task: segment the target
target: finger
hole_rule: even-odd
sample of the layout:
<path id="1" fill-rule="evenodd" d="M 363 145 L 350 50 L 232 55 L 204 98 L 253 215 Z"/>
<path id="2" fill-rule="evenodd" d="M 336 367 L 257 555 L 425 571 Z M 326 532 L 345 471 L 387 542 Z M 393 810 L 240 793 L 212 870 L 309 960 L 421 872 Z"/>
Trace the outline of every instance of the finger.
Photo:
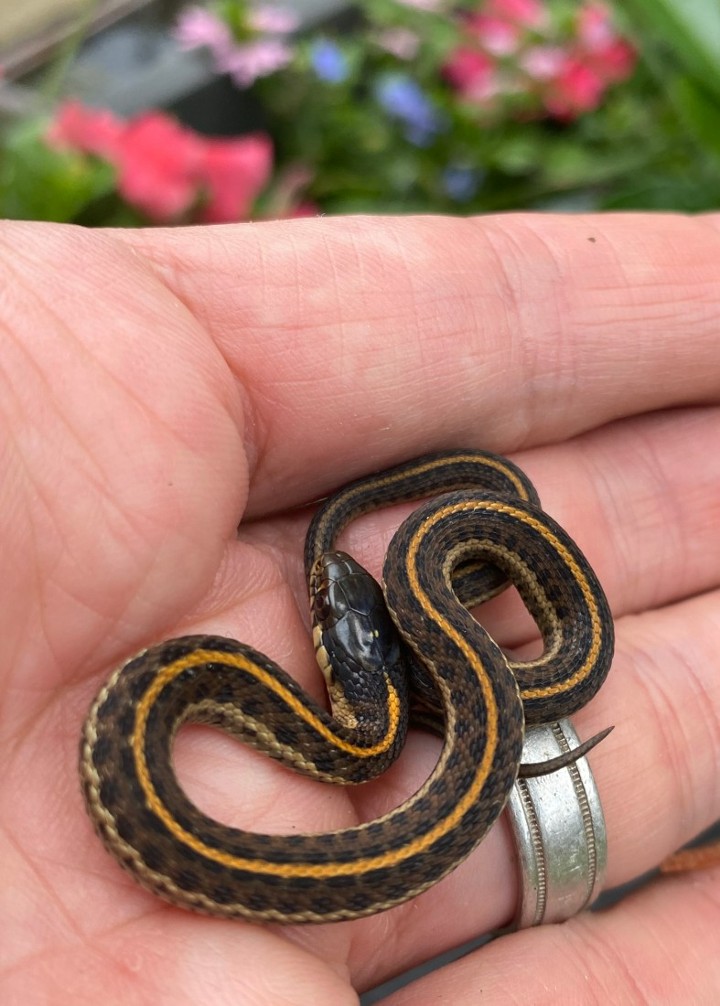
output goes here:
<path id="1" fill-rule="evenodd" d="M 462 1006 L 476 1006 L 479 987 L 488 1003 L 514 1004 L 521 1000 L 544 1006 L 561 1002 L 714 1002 L 720 983 L 720 958 L 717 953 L 717 930 L 720 919 L 720 871 L 700 877 L 677 882 L 655 882 L 606 911 L 584 915 L 561 926 L 551 926 L 506 936 L 382 999 L 387 1006 L 414 1006 L 418 1003 L 447 1001 Z"/>
<path id="2" fill-rule="evenodd" d="M 591 756 L 607 815 L 611 854 L 609 883 L 618 883 L 644 871 L 708 823 L 720 811 L 706 795 L 717 791 L 716 737 L 711 734 L 712 716 L 720 698 L 709 690 L 700 694 L 697 678 L 678 676 L 679 653 L 690 667 L 712 668 L 711 656 L 720 641 L 709 633 L 718 600 L 707 595 L 666 610 L 619 620 L 618 653 L 613 674 L 595 702 L 575 719 L 583 737 L 614 721 L 617 731 Z M 278 766 L 265 764 L 249 752 L 238 751 L 231 740 L 213 740 L 178 748 L 180 775 L 190 794 L 210 815 L 240 826 L 271 831 L 328 830 L 379 817 L 412 793 L 428 777 L 440 749 L 435 739 L 414 734 L 400 760 L 386 778 L 359 791 L 353 812 L 344 795 L 287 775 Z M 352 936 L 333 926 L 331 935 L 292 936 L 320 949 L 346 942 L 358 980 L 377 981 L 398 969 L 509 921 L 518 893 L 510 839 L 503 828 L 496 828 L 473 856 L 437 888 L 394 912 L 359 923 Z M 108 871 L 117 873 L 87 829 L 85 863 L 94 862 L 99 885 Z M 37 771 L 51 786 L 52 770 L 33 758 Z M 243 801 L 238 803 L 233 780 L 243 778 Z M 667 815 L 667 807 L 686 807 L 685 815 Z M 45 806 L 50 797 L 38 787 L 40 803 Z M 26 835 L 26 847 L 33 847 L 33 835 Z M 698 768 L 695 776 L 688 775 L 688 768 Z M 640 796 L 636 780 L 644 780 Z M 668 769 L 674 758 L 676 774 Z M 138 899 L 152 900 L 138 891 Z M 700 738 L 699 752 L 693 745 Z"/>
<path id="3" fill-rule="evenodd" d="M 521 462 L 540 486 L 544 502 L 582 542 L 595 565 L 602 565 L 619 614 L 661 606 L 677 596 L 697 593 L 718 582 L 718 540 L 715 532 L 719 469 L 715 454 L 705 448 L 717 438 L 718 410 L 709 409 L 660 414 L 623 421 L 565 444 L 527 453 Z M 478 867 L 475 857 L 444 883 L 442 900 L 413 903 L 388 922 L 386 917 L 366 921 L 362 945 L 368 952 L 373 939 L 390 927 L 407 933 L 408 940 L 392 942 L 393 954 L 407 953 L 403 963 L 412 963 L 424 952 L 431 954 L 439 938 L 450 946 L 491 926 L 504 924 L 512 913 L 516 891 L 511 847 L 498 828 L 477 852 L 490 856 L 491 867 L 478 886 Z M 379 786 L 366 788 L 356 805 L 360 821 L 378 817 L 411 793 L 429 775 L 440 747 L 432 739 L 415 737 L 402 762 Z M 634 729 L 634 716 L 644 725 L 651 717 L 635 693 L 625 690 L 615 704 L 601 706 L 598 701 L 578 723 L 585 738 L 613 721 L 623 727 L 617 708 L 626 714 L 625 735 Z M 300 574 L 300 519 L 292 522 L 295 544 L 284 544 L 280 520 L 249 527 L 244 537 L 259 546 L 295 553 Z M 649 830 L 659 839 L 656 851 L 642 836 L 639 859 L 630 858 L 621 880 L 644 870 L 685 839 L 680 835 L 669 836 L 652 820 Z M 377 527 L 382 520 L 397 525 L 398 515 L 381 512 L 366 520 L 357 533 L 358 546 L 369 536 L 372 563 L 378 563 L 393 527 Z M 664 650 L 662 626 L 667 613 L 659 610 L 657 661 L 666 661 L 670 674 L 678 671 L 675 645 L 682 650 L 685 644 L 673 625 Z M 309 689 L 320 682 L 316 669 L 295 650 L 289 654 L 291 670 Z M 691 624 L 681 611 L 677 626 L 690 632 L 688 660 L 703 638 L 704 615 Z M 282 621 L 274 616 L 261 645 L 271 651 L 286 640 L 273 637 L 273 627 Z M 281 778 L 276 776 L 278 789 L 266 787 L 273 808 L 287 791 Z M 687 838 L 707 823 L 694 813 L 683 831 Z M 626 815 L 627 788 L 619 788 L 619 819 Z M 610 681 L 625 674 L 619 643 L 617 661 Z M 674 796 L 664 792 L 657 797 L 659 807 L 674 806 Z M 375 953 L 371 960 L 390 969 L 398 964 L 396 957 L 380 963 Z M 621 739 L 619 764 L 626 768 L 629 758 Z M 216 628 L 216 609 L 200 629 Z M 671 736 L 659 722 L 658 737 L 669 742 Z M 349 822 L 343 817 L 322 822 L 328 827 Z M 250 619 L 239 634 L 258 631 Z M 602 746 L 597 758 L 615 743 L 615 735 Z M 320 795 L 302 792 L 315 805 Z M 368 534 L 367 522 L 374 524 L 378 535 Z M 442 937 L 437 932 L 437 918 L 443 918 Z M 432 920 L 427 929 L 417 922 L 424 918 Z M 217 806 L 233 800 L 226 792 Z M 285 830 L 293 826 L 289 818 L 282 817 Z M 568 478 L 568 471 L 577 473 L 577 484 Z M 683 709 L 681 689 L 676 700 Z M 629 781 L 637 779 L 635 765 Z"/>
<path id="4" fill-rule="evenodd" d="M 543 506 L 575 539 L 597 573 L 617 616 L 660 606 L 720 586 L 720 536 L 716 533 L 720 516 L 720 453 L 712 448 L 720 435 L 720 408 L 670 410 L 622 420 L 563 443 L 523 452 L 513 457 L 539 488 Z M 271 550 L 296 594 L 304 630 L 307 634 L 306 589 L 302 567 L 302 541 L 308 519 L 305 513 L 242 526 L 241 539 L 259 549 Z M 380 509 L 353 521 L 338 543 L 379 578 L 390 538 L 414 504 Z M 507 593 L 478 612 L 483 624 L 502 645 L 515 648 L 538 638 L 538 632 L 518 596 Z M 226 607 L 231 609 L 241 572 L 239 564 L 236 577 L 227 577 L 212 598 L 202 617 L 212 619 L 222 595 Z"/>
<path id="5" fill-rule="evenodd" d="M 189 313 L 130 249 L 106 236 L 50 226 L 5 224 L 0 231 L 0 285 L 4 291 L 0 327 L 0 377 L 3 577 L 0 610 L 0 673 L 22 705 L 38 683 L 65 681 L 69 668 L 76 674 L 116 657 L 174 619 L 208 589 L 225 545 L 242 513 L 247 487 L 242 436 L 243 415 L 235 383 L 216 348 Z"/>
<path id="6" fill-rule="evenodd" d="M 608 841 L 607 887 L 617 886 L 656 867 L 665 856 L 720 817 L 720 765 L 716 756 L 720 743 L 720 685 L 711 660 L 720 643 L 720 596 L 707 594 L 666 609 L 623 618 L 617 623 L 617 656 L 608 681 L 594 701 L 573 718 L 580 735 L 589 736 L 610 722 L 615 724 L 614 734 L 589 755 L 606 818 Z M 411 903 L 394 910 L 385 921 L 396 938 L 379 942 L 389 948 L 388 956 L 374 954 L 372 974 L 368 974 L 366 930 L 377 939 L 382 921 L 370 920 L 352 947 L 359 981 L 379 982 L 397 971 L 398 964 L 408 968 L 481 934 L 508 925 L 513 915 L 519 888 L 512 841 L 504 819 L 466 862 L 440 884 Z M 364 820 L 388 810 L 381 790 L 367 788 L 371 797 L 360 809 Z M 405 778 L 402 792 L 421 781 L 414 771 L 422 760 L 415 751 L 409 765 L 401 760 L 395 772 L 411 771 L 413 780 Z"/>
<path id="7" fill-rule="evenodd" d="M 302 502 L 357 475 L 434 448 L 475 445 L 506 452 L 562 439 L 630 413 L 718 399 L 717 316 L 720 300 L 715 266 L 720 246 L 714 218 L 521 215 L 470 220 L 420 218 L 318 220 L 218 230 L 127 233 L 123 238 L 150 258 L 161 276 L 210 331 L 246 392 L 252 417 L 250 450 L 256 464 L 250 508 L 254 513 Z"/>
<path id="8" fill-rule="evenodd" d="M 720 536 L 716 533 L 720 516 L 720 456 L 712 447 L 720 434 L 720 409 L 675 410 L 622 420 L 568 442 L 516 455 L 516 460 L 540 486 L 543 505 L 577 541 L 600 579 L 616 616 L 658 607 L 720 586 Z M 500 602 L 485 614 L 508 646 L 517 646 L 538 634 L 535 627 L 519 615 L 519 605 Z"/>
<path id="9" fill-rule="evenodd" d="M 720 460 L 712 447 L 720 431 L 720 410 L 711 408 L 657 413 L 621 421 L 557 447 L 543 449 L 527 459 L 529 467 L 538 467 L 550 511 L 558 515 L 558 521 L 571 525 L 609 589 L 619 613 L 642 610 L 702 591 L 719 584 L 716 528 L 720 495 Z"/>
<path id="10" fill-rule="evenodd" d="M 720 687 L 712 665 L 720 638 L 720 594 L 716 591 L 670 607 L 621 620 L 622 644 L 601 708 L 617 722 L 615 754 L 609 761 L 612 774 L 606 784 L 605 810 L 610 835 L 617 850 L 610 862 L 608 883 L 621 883 L 652 866 L 700 832 L 720 816 L 720 765 L 716 756 L 720 743 Z"/>
<path id="11" fill-rule="evenodd" d="M 142 914 L 119 922 L 106 915 L 98 921 L 96 905 L 86 894 L 83 914 L 76 932 L 66 933 L 66 919 L 52 917 L 52 924 L 46 917 L 47 902 L 41 904 L 37 915 L 24 917 L 24 945 L 20 954 L 3 953 L 2 991 L 4 1003 L 90 1004 L 100 1002 L 138 1006 L 147 1002 L 252 1004 L 256 1006 L 308 1006 L 358 1006 L 340 965 L 335 966 L 261 927 L 239 927 L 236 922 L 202 919 L 178 912 Z M 43 917 L 43 927 L 38 927 L 37 916 Z M 85 877 L 77 879 L 83 888 Z"/>
<path id="12" fill-rule="evenodd" d="M 712 667 L 709 657 L 720 643 L 720 624 L 707 633 L 718 601 L 708 595 L 669 609 L 621 620 L 618 626 L 618 655 L 613 674 L 595 702 L 575 718 L 584 737 L 614 720 L 616 733 L 591 756 L 607 819 L 610 852 L 609 887 L 642 873 L 720 814 L 720 806 L 709 795 L 718 793 L 717 732 L 718 684 L 678 675 L 678 652 L 690 667 Z M 435 739 L 414 734 L 400 760 L 383 781 L 362 787 L 352 812 L 344 796 L 306 780 L 295 780 L 276 766 L 256 760 L 244 767 L 243 762 L 257 756 L 237 749 L 231 740 L 194 741 L 179 750 L 179 773 L 192 798 L 213 816 L 244 827 L 271 831 L 326 830 L 381 816 L 415 790 L 429 774 L 440 749 Z M 483 932 L 506 924 L 514 911 L 518 888 L 511 841 L 504 827 L 495 828 L 475 854 L 433 890 L 392 912 L 354 924 L 292 933 L 292 938 L 320 953 L 346 945 L 356 984 L 371 984 Z M 118 873 L 88 837 L 84 862 L 97 862 L 91 872 L 101 886 L 108 872 Z M 236 778 L 244 779 L 242 803 L 234 795 Z M 137 890 L 129 904 L 151 899 Z"/>

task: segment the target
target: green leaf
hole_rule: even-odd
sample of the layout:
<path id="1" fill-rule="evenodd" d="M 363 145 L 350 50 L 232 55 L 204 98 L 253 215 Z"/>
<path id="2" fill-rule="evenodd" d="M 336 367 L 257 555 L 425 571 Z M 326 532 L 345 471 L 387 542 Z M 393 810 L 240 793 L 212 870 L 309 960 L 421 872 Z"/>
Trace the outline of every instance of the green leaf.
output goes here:
<path id="1" fill-rule="evenodd" d="M 10 218 L 67 222 L 73 220 L 92 201 L 113 191 L 114 187 L 114 172 L 109 166 L 95 161 L 80 154 L 56 150 L 47 145 L 43 137 L 46 125 L 36 120 L 15 125 L 6 132 L 0 150 L 0 215 Z"/>
<path id="2" fill-rule="evenodd" d="M 720 102 L 694 81 L 686 77 L 678 78 L 671 82 L 671 90 L 677 108 L 686 126 L 701 144 L 705 152 L 720 160 Z"/>
<path id="3" fill-rule="evenodd" d="M 705 87 L 720 97 L 720 4 L 715 0 L 626 0 L 622 7 L 625 15 L 636 21 L 642 30 L 639 40 L 642 48 L 642 33 L 648 30 L 670 47 L 689 75 L 702 81 Z"/>
<path id="4" fill-rule="evenodd" d="M 614 189 L 602 201 L 602 208 L 606 210 L 638 210 L 663 211 L 667 210 L 691 213 L 703 212 L 720 204 L 720 180 L 716 178 L 695 177 L 685 174 L 681 177 L 669 175 L 638 175 L 628 179 L 626 186 Z"/>

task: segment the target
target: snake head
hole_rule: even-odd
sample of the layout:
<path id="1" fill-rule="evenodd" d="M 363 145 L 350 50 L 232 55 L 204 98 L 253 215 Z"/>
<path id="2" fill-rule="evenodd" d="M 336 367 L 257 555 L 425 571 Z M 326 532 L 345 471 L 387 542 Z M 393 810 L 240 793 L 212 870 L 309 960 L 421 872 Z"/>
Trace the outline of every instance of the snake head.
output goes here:
<path id="1" fill-rule="evenodd" d="M 310 579 L 310 593 L 314 640 L 317 660 L 325 678 L 335 716 L 354 726 L 362 717 L 363 709 L 376 702 L 384 694 L 388 678 L 395 679 L 402 670 L 402 660 L 399 636 L 386 606 L 382 588 L 364 568 L 345 552 L 326 552 L 315 562 Z"/>

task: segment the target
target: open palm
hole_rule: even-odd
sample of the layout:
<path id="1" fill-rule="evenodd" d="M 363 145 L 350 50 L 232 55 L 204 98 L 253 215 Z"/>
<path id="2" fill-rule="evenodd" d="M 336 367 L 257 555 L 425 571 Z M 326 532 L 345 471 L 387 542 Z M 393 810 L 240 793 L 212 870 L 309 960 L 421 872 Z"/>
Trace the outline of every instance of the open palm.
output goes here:
<path id="1" fill-rule="evenodd" d="M 720 635 L 720 365 L 717 219 L 532 217 L 473 220 L 323 220 L 195 230 L 102 233 L 30 224 L 4 224 L 0 230 L 0 520 L 1 552 L 0 997 L 3 1002 L 351 1004 L 360 990 L 509 920 L 518 896 L 512 842 L 502 822 L 455 873 L 414 902 L 357 923 L 287 929 L 200 917 L 169 907 L 141 890 L 104 852 L 83 809 L 77 777 L 77 744 L 87 706 L 112 667 L 150 642 L 191 631 L 232 635 L 274 657 L 317 698 L 323 694 L 307 625 L 301 546 L 310 511 L 298 509 L 349 479 L 426 451 L 461 446 L 508 453 L 531 475 L 546 508 L 578 541 L 604 584 L 617 619 L 617 656 L 607 685 L 574 722 L 584 737 L 612 722 L 617 731 L 591 756 L 608 823 L 610 886 L 643 872 L 720 815 L 720 687 L 716 669 Z M 508 936 L 390 997 L 392 1005 L 438 1002 L 517 1001 L 698 1001 L 719 988 L 720 877 L 712 872 L 658 881 L 606 912 Z M 177 742 L 177 768 L 184 787 L 203 810 L 232 825 L 259 831 L 327 830 L 374 818 L 403 800 L 430 773 L 440 747 L 437 739 L 417 732 L 388 776 L 356 791 L 339 790 L 294 775 L 217 732 L 189 727 Z M 388 538 L 408 509 L 397 507 L 359 520 L 345 535 L 346 549 L 377 573 Z M 533 646 L 534 630 L 511 596 L 489 605 L 486 624 L 503 646 Z"/>

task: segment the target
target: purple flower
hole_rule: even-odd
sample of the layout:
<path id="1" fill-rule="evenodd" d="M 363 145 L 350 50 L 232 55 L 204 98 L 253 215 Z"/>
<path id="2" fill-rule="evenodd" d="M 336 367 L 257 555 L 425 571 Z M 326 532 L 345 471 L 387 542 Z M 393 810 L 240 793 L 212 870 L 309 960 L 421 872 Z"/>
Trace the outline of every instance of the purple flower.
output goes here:
<path id="1" fill-rule="evenodd" d="M 477 192 L 482 180 L 482 173 L 475 168 L 459 165 L 450 165 L 442 172 L 442 186 L 447 195 L 456 202 L 466 202 L 472 199 Z"/>
<path id="2" fill-rule="evenodd" d="M 427 146 L 432 140 L 446 125 L 443 115 L 425 94 L 417 83 L 405 74 L 399 73 L 389 73 L 382 76 L 376 83 L 375 92 L 378 102 L 388 113 L 402 122 L 405 128 L 405 134 L 408 140 L 418 146 Z"/>
<path id="3" fill-rule="evenodd" d="M 337 84 L 346 80 L 348 75 L 348 60 L 338 45 L 326 38 L 319 38 L 314 40 L 310 48 L 310 61 L 315 74 L 319 79 L 328 83 Z"/>

